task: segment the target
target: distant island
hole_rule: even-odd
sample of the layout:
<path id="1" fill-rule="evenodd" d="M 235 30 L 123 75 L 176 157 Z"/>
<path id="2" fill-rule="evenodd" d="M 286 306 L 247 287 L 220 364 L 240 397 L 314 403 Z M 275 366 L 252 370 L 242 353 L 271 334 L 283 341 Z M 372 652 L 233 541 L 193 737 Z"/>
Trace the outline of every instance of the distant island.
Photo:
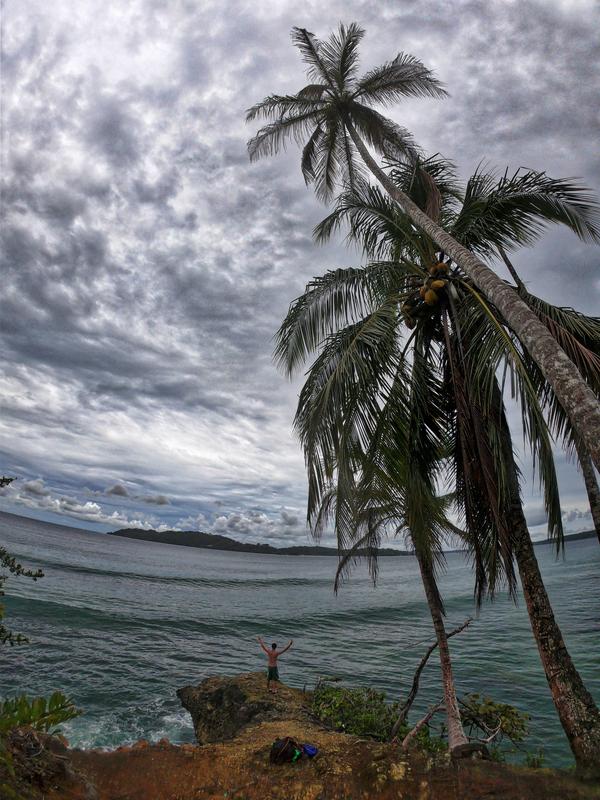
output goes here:
<path id="1" fill-rule="evenodd" d="M 565 535 L 563 539 L 570 541 L 580 540 L 584 539 L 593 538 L 597 536 L 596 532 L 592 530 L 588 531 L 584 531 Z M 534 542 L 534 545 L 554 544 L 553 540 L 546 539 Z"/>
<path id="2" fill-rule="evenodd" d="M 108 533 L 114 536 L 181 546 L 218 550 L 279 555 L 313 555 L 338 556 L 338 548 L 314 545 L 300 545 L 284 547 L 274 547 L 268 544 L 256 543 L 243 543 L 225 536 L 196 531 L 160 531 L 126 528 Z M 380 556 L 404 556 L 413 555 L 410 551 L 387 548 L 381 548 L 376 552 Z M 570 541 L 590 538 L 596 536 L 595 531 L 587 531 L 567 535 L 563 538 Z M 534 545 L 553 544 L 550 540 L 534 541 Z M 358 551 L 356 555 L 364 555 L 364 551 Z"/>
<path id="3" fill-rule="evenodd" d="M 267 544 L 255 543 L 243 543 L 225 536 L 196 531 L 160 531 L 125 528 L 110 532 L 109 535 L 168 544 L 208 549 L 279 555 L 315 555 L 338 556 L 338 548 L 322 546 L 301 545 L 285 547 L 274 547 Z M 377 551 L 379 556 L 402 556 L 413 555 L 409 551 L 386 548 L 382 548 Z M 357 555 L 364 555 L 360 551 Z"/>

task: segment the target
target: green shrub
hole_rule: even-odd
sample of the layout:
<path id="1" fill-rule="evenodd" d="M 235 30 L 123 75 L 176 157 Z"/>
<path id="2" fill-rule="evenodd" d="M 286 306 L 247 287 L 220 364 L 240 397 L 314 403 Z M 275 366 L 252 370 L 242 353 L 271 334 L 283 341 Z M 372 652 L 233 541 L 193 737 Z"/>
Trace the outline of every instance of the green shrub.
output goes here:
<path id="1" fill-rule="evenodd" d="M 55 733 L 58 725 L 80 715 L 81 711 L 76 708 L 72 701 L 63 694 L 57 690 L 48 698 L 43 697 L 29 698 L 25 695 L 0 701 L 0 736 L 17 727 L 24 726 L 32 726 L 35 730 L 49 733 Z"/>
<path id="2" fill-rule="evenodd" d="M 17 800 L 30 796 L 28 791 L 25 795 L 22 772 L 23 758 L 15 760 L 13 751 L 16 729 L 27 726 L 35 731 L 52 734 L 57 733 L 57 726 L 77 716 L 81 713 L 67 697 L 60 692 L 55 692 L 48 698 L 41 697 L 29 698 L 25 695 L 0 701 L 0 796 Z M 36 766 L 44 771 L 41 762 Z M 29 784 L 27 779 L 25 785 Z"/>
<path id="3" fill-rule="evenodd" d="M 544 766 L 545 756 L 543 748 L 538 748 L 537 752 L 531 753 L 527 753 L 525 757 L 525 762 L 528 767 L 533 768 L 541 768 Z"/>
<path id="4" fill-rule="evenodd" d="M 336 687 L 325 684 L 318 684 L 313 694 L 312 705 L 313 713 L 325 724 L 336 730 L 363 737 L 369 737 L 382 741 L 390 739 L 392 727 L 398 716 L 398 704 L 387 705 L 385 701 L 385 694 L 368 688 L 359 688 L 355 689 Z"/>
<path id="5" fill-rule="evenodd" d="M 8 574 L 4 573 L 0 573 L 0 597 L 3 597 L 5 593 L 3 588 L 6 581 L 10 574 L 17 576 L 21 576 L 28 577 L 35 581 L 44 575 L 40 569 L 34 571 L 26 569 L 11 556 L 4 547 L 0 547 L 0 568 L 4 568 L 8 570 Z M 0 644 L 18 645 L 28 643 L 28 638 L 21 634 L 16 634 L 9 630 L 2 622 L 4 615 L 4 607 L 0 601 Z M 7 485 L 13 480 L 2 477 L 0 480 L 0 485 Z"/>
<path id="6" fill-rule="evenodd" d="M 390 741 L 392 734 L 392 729 L 399 715 L 399 703 L 386 704 L 385 693 L 368 688 L 349 688 L 335 687 L 321 682 L 314 690 L 312 702 L 312 711 L 324 724 L 338 731 L 362 737 L 367 737 L 382 741 Z M 415 736 L 414 742 L 420 750 L 433 754 L 445 751 L 448 745 L 440 738 L 432 735 L 428 726 L 423 726 Z M 405 723 L 399 729 L 395 735 L 401 741 L 412 727 Z"/>
<path id="7" fill-rule="evenodd" d="M 497 730 L 495 741 L 499 742 L 505 738 L 515 743 L 522 742 L 528 734 L 530 716 L 511 705 L 497 702 L 488 697 L 482 697 L 476 693 L 466 695 L 460 700 L 461 719 L 470 736 L 474 731 L 484 738 Z"/>

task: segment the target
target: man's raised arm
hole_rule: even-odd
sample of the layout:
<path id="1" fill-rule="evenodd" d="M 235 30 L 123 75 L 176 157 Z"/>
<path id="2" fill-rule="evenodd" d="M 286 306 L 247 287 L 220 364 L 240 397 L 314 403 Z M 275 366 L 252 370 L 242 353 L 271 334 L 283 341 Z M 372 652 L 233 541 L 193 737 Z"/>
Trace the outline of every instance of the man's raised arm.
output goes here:
<path id="1" fill-rule="evenodd" d="M 290 649 L 290 648 L 293 644 L 293 640 L 290 640 L 286 647 L 279 651 L 278 655 L 280 655 L 284 653 L 288 650 Z"/>
<path id="2" fill-rule="evenodd" d="M 264 652 L 268 654 L 269 652 L 266 646 L 265 645 L 263 640 L 261 636 L 258 636 L 257 639 L 260 645 Z"/>

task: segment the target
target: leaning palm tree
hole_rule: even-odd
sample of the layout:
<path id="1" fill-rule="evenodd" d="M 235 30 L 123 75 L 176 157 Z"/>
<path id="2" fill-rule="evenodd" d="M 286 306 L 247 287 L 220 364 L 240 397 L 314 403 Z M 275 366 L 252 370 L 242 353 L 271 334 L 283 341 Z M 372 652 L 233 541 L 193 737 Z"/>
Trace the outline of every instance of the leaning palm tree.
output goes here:
<path id="1" fill-rule="evenodd" d="M 351 411 L 351 395 L 344 402 L 329 403 L 326 398 L 328 381 L 322 382 L 332 367 L 330 356 L 348 357 L 355 367 L 360 363 L 360 352 L 367 356 L 370 336 L 386 331 L 388 320 L 385 311 L 372 332 L 353 330 L 362 343 L 333 338 L 323 348 L 301 393 L 296 423 L 312 473 L 320 487 L 312 490 L 309 518 L 317 538 L 328 523 L 332 523 L 341 555 L 335 582 L 336 591 L 359 553 L 366 553 L 372 578 L 377 579 L 377 555 L 382 535 L 387 531 L 402 532 L 416 556 L 438 645 L 450 752 L 468 741 L 462 727 L 444 618 L 444 608 L 435 576 L 443 561 L 442 546 L 448 530 L 456 530 L 447 517 L 448 499 L 435 495 L 442 453 L 446 446 L 446 429 L 442 412 L 443 390 L 438 371 L 428 362 L 436 356 L 426 345 L 424 336 L 418 334 L 411 364 L 406 363 L 394 346 L 386 354 L 385 376 L 378 389 L 379 412 L 374 413 L 374 407 Z M 378 376 L 369 374 L 369 364 L 364 364 L 362 378 L 356 375 L 357 384 Z M 331 422 L 335 417 L 335 428 L 321 425 L 320 411 L 324 411 Z M 411 388 L 409 396 L 404 395 L 407 381 Z"/>
<path id="2" fill-rule="evenodd" d="M 429 274 L 435 243 L 416 231 L 403 211 L 376 187 L 366 187 L 341 197 L 333 214 L 318 227 L 317 234 L 325 237 L 343 220 L 349 221 L 351 235 L 365 245 L 369 255 L 380 258 L 365 269 L 336 270 L 313 282 L 291 308 L 279 334 L 277 356 L 287 371 L 294 371 L 317 349 L 322 348 L 301 395 L 298 418 L 309 470 L 309 519 L 331 477 L 331 466 L 352 471 L 354 442 L 369 436 L 381 417 L 381 396 L 398 373 L 397 341 L 408 326 L 411 331 L 405 350 L 426 334 L 431 348 L 442 350 L 449 414 L 453 415 L 452 469 L 458 503 L 470 534 L 475 563 L 478 602 L 504 575 L 513 589 L 512 558 L 516 557 L 536 642 L 556 707 L 580 768 L 592 771 L 600 753 L 600 716 L 567 652 L 543 584 L 527 528 L 519 493 L 519 477 L 497 375 L 509 370 L 521 403 L 524 430 L 533 450 L 543 484 L 550 531 L 561 542 L 562 524 L 550 437 L 544 414 L 549 415 L 552 429 L 564 431 L 569 422 L 535 362 L 497 310 L 483 299 L 469 280 L 456 269 L 449 276 L 447 265 L 438 261 L 436 277 Z M 523 190 L 523 175 L 512 176 L 510 192 L 505 179 L 495 180 L 491 174 L 476 173 L 463 196 L 446 164 L 433 159 L 416 170 L 402 165 L 394 171 L 394 179 L 424 206 L 430 181 L 420 179 L 422 171 L 430 171 L 442 193 L 441 215 L 446 225 L 475 249 L 485 252 L 534 238 L 541 213 Z M 588 339 L 600 344 L 600 325 L 568 309 L 555 309 L 530 295 L 530 302 L 540 314 L 557 319 L 555 333 L 567 341 L 574 359 L 590 350 L 579 341 L 585 328 Z M 569 224 L 567 186 L 537 174 L 537 181 L 554 194 L 555 207 L 565 204 L 564 222 Z M 596 391 L 600 391 L 600 372 L 594 372 L 594 360 L 588 358 L 584 373 Z M 354 485 L 348 478 L 338 483 L 338 506 Z M 412 389 L 407 382 L 403 390 L 408 397 Z M 526 177 L 530 188 L 536 176 Z M 521 217 L 513 209 L 521 203 Z"/>
<path id="3" fill-rule="evenodd" d="M 310 83 L 293 95 L 270 95 L 247 111 L 247 121 L 262 117 L 270 121 L 247 143 L 251 159 L 275 153 L 292 137 L 303 143 L 302 170 L 306 181 L 315 183 L 318 196 L 328 200 L 341 180 L 356 189 L 364 180 L 365 166 L 399 205 L 412 223 L 427 234 L 454 262 L 496 308 L 518 336 L 552 388 L 596 466 L 600 470 L 600 404 L 564 351 L 510 285 L 503 281 L 471 250 L 443 229 L 436 221 L 435 201 L 425 209 L 419 207 L 389 176 L 371 154 L 369 146 L 382 156 L 414 161 L 418 151 L 410 134 L 374 109 L 373 105 L 389 105 L 403 97 L 443 97 L 446 93 L 440 82 L 417 58 L 401 53 L 392 61 L 370 71 L 361 78 L 357 77 L 358 47 L 365 32 L 353 22 L 322 42 L 304 28 L 292 28 L 292 41 L 302 52 Z M 600 239 L 600 229 L 581 227 L 575 204 L 571 222 L 579 235 Z M 547 219 L 553 219 L 553 210 L 550 204 L 545 210 Z"/>

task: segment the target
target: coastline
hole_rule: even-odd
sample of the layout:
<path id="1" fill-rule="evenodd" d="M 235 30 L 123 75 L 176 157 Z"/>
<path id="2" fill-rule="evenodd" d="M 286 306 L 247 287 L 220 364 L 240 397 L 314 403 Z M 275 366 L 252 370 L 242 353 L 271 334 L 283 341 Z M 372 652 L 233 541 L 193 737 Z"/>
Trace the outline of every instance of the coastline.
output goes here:
<path id="1" fill-rule="evenodd" d="M 173 745 L 166 739 L 152 744 L 142 739 L 132 746 L 106 750 L 78 750 L 69 748 L 65 741 L 36 733 L 43 755 L 37 761 L 23 752 L 18 754 L 17 792 L 27 787 L 30 800 L 136 800 L 221 800 L 225 797 L 240 800 L 333 800 L 344 798 L 364 798 L 368 800 L 397 800 L 401 797 L 423 800 L 480 800 L 481 796 L 507 800 L 592 800 L 599 797 L 597 786 L 580 781 L 572 772 L 543 768 L 521 767 L 471 758 L 450 759 L 447 753 L 429 756 L 417 750 L 403 751 L 398 743 L 369 740 L 328 729 L 311 715 L 308 692 L 283 686 L 276 697 L 267 694 L 263 672 L 205 679 L 201 684 L 180 689 L 177 694 L 194 718 L 198 744 Z M 315 758 L 302 758 L 295 763 L 270 764 L 269 755 L 273 741 L 286 736 L 319 748 Z"/>

